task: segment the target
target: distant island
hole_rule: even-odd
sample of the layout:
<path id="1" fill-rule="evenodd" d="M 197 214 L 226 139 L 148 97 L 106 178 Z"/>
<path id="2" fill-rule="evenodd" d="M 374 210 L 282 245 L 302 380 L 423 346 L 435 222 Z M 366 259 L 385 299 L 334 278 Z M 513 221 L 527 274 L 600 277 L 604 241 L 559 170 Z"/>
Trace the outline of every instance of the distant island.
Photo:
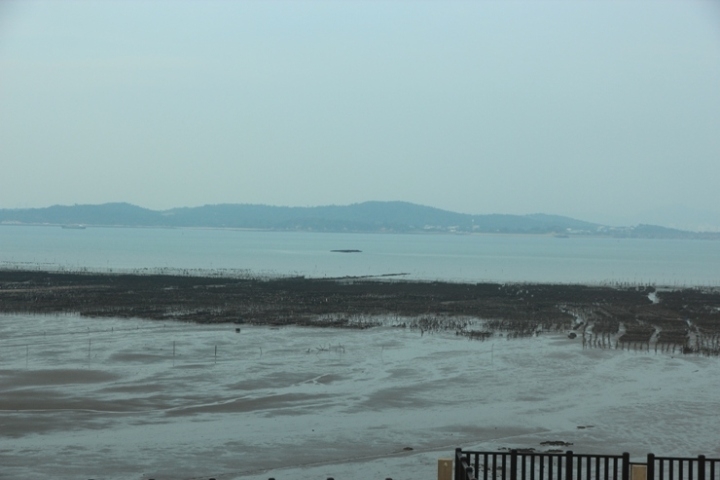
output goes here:
<path id="1" fill-rule="evenodd" d="M 147 209 L 126 203 L 111 203 L 96 205 L 53 206 L 44 208 L 20 209 L 0 209 L 0 225 L 53 225 L 73 228 L 98 227 L 152 227 L 173 228 L 186 227 L 322 232 L 371 233 L 433 233 L 456 234 L 530 234 L 553 235 L 559 238 L 578 236 L 605 236 L 621 238 L 720 239 L 719 232 L 692 232 L 651 225 L 620 227 L 592 223 L 563 216 L 543 214 L 516 215 L 502 214 L 477 215 L 463 214 L 405 202 L 390 202 L 370 201 L 344 206 L 295 207 L 242 204 L 225 204 L 180 208 L 158 211 Z"/>

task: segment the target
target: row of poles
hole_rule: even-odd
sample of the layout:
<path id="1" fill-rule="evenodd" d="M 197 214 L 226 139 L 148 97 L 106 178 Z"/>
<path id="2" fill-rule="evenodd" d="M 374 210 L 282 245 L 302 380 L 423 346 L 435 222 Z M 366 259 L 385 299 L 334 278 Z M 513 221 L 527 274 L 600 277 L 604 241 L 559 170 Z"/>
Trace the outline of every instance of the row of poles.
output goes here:
<path id="1" fill-rule="evenodd" d="M 87 354 L 88 362 L 90 362 L 92 354 L 92 340 L 88 338 L 88 345 Z M 172 352 L 173 363 L 174 365 L 176 354 L 176 343 L 177 342 L 173 341 Z M 29 345 L 25 345 L 26 349 L 26 368 L 30 367 L 29 366 Z M 214 347 L 214 363 L 217 364 L 217 360 L 218 348 L 216 344 Z M 261 354 L 262 356 L 262 349 L 260 349 Z"/>

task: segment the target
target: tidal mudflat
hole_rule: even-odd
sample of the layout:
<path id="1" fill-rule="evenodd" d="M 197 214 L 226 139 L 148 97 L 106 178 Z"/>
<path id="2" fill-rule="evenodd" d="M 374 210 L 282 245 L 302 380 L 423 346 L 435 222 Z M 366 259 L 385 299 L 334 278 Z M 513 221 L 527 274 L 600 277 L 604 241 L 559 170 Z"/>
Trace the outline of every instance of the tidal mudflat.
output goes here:
<path id="1" fill-rule="evenodd" d="M 294 325 L 357 328 L 390 325 L 416 328 L 422 331 L 455 331 L 484 338 L 502 332 L 513 337 L 572 330 L 583 339 L 584 345 L 618 348 L 641 348 L 665 351 L 720 355 L 720 288 L 672 288 L 643 285 L 601 285 L 466 283 L 403 281 L 382 281 L 360 277 L 346 277 L 338 279 L 312 279 L 301 277 L 262 278 L 198 277 L 187 275 L 72 274 L 35 271 L 0 271 L 0 313 L 76 313 L 90 317 L 116 317 L 182 321 L 211 324 L 230 322 L 240 324 L 286 326 Z"/>
<path id="2" fill-rule="evenodd" d="M 320 279 L 290 278 L 261 279 L 156 275 L 124 275 L 5 271 L 0 277 L 0 367 L 0 478 L 191 479 L 319 479 L 415 478 L 433 475 L 437 458 L 450 456 L 455 447 L 486 449 L 521 447 L 545 451 L 544 441 L 564 442 L 576 452 L 687 455 L 719 456 L 720 406 L 720 294 L 717 289 L 610 286 L 379 281 L 364 278 Z"/>
<path id="3" fill-rule="evenodd" d="M 192 478 L 247 479 L 304 479 L 433 478 L 437 458 L 449 456 L 455 447 L 489 449 L 519 447 L 545 450 L 544 441 L 565 441 L 577 452 L 628 452 L 640 459 L 645 453 L 720 456 L 717 434 L 720 429 L 720 362 L 717 357 L 583 347 L 580 338 L 569 339 L 565 331 L 511 339 L 497 336 L 482 342 L 449 331 L 425 332 L 408 328 L 335 329 L 297 326 L 278 327 L 162 321 L 131 318 L 90 318 L 73 315 L 8 314 L 0 316 L 0 478 L 188 479 Z"/>

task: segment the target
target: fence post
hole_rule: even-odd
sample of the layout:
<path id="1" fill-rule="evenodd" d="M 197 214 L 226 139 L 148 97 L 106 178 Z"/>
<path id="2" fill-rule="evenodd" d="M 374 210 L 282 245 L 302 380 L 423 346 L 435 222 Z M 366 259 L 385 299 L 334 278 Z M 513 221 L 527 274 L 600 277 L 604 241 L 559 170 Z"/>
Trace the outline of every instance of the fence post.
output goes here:
<path id="1" fill-rule="evenodd" d="M 630 480 L 630 455 L 627 451 L 622 454 L 623 463 L 622 468 L 622 480 Z"/>
<path id="2" fill-rule="evenodd" d="M 516 449 L 512 449 L 510 452 L 510 480 L 517 480 L 517 455 L 518 453 Z"/>
<path id="3" fill-rule="evenodd" d="M 462 468 L 462 451 L 460 447 L 455 449 L 454 472 L 454 476 L 455 480 L 464 480 L 464 472 Z"/>
<path id="4" fill-rule="evenodd" d="M 572 480 L 573 476 L 573 451 L 569 450 L 566 453 L 565 477 L 566 480 Z"/>
<path id="5" fill-rule="evenodd" d="M 437 480 L 453 480 L 453 468 L 452 470 L 453 464 L 452 459 L 446 458 L 442 459 L 438 459 L 438 469 Z"/>
<path id="6" fill-rule="evenodd" d="M 698 458 L 698 480 L 705 480 L 705 463 L 706 459 L 705 455 L 699 455 Z"/>
<path id="7" fill-rule="evenodd" d="M 647 469 L 646 480 L 654 480 L 655 478 L 655 458 L 654 454 L 650 453 L 648 453 L 646 463 Z"/>

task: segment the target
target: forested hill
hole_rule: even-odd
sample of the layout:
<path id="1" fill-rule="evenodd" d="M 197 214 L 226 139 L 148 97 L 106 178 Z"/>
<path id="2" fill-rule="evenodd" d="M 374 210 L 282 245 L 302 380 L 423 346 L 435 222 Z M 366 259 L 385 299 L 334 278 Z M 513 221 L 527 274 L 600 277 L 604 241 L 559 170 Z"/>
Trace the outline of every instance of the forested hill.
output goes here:
<path id="1" fill-rule="evenodd" d="M 188 227 L 256 229 L 290 231 L 350 232 L 386 232 L 409 233 L 429 232 L 462 233 L 497 233 L 630 236 L 674 238 L 690 238 L 700 234 L 644 225 L 636 227 L 610 227 L 561 216 L 539 214 L 527 215 L 476 215 L 462 214 L 405 202 L 367 202 L 345 206 L 298 207 L 281 207 L 262 205 L 226 204 L 155 211 L 124 203 L 112 203 L 97 205 L 56 206 L 31 209 L 0 209 L 0 224 L 154 227 Z"/>

